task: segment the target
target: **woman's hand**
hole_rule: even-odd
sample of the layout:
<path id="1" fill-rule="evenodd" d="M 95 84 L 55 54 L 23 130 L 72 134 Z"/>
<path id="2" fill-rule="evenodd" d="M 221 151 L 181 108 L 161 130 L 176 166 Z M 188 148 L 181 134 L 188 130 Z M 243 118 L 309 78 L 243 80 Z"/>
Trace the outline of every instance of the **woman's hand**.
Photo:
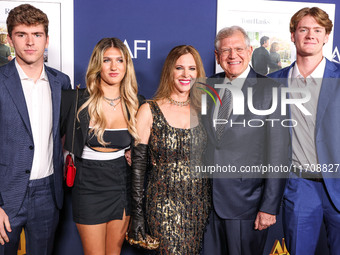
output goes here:
<path id="1" fill-rule="evenodd" d="M 146 238 L 145 231 L 145 227 L 144 216 L 142 215 L 138 215 L 140 216 L 132 216 L 131 218 L 130 227 L 128 232 L 128 236 L 136 241 L 139 240 L 139 236 L 138 234 L 139 232 L 144 240 Z"/>

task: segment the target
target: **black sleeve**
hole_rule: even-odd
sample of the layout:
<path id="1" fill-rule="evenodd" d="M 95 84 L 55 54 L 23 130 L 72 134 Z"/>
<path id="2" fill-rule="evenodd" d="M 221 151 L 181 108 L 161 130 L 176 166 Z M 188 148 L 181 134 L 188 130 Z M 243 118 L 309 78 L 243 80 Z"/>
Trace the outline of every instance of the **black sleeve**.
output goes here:
<path id="1" fill-rule="evenodd" d="M 137 97 L 138 95 L 139 107 L 146 102 L 146 100 L 144 96 L 139 94 L 138 93 Z"/>

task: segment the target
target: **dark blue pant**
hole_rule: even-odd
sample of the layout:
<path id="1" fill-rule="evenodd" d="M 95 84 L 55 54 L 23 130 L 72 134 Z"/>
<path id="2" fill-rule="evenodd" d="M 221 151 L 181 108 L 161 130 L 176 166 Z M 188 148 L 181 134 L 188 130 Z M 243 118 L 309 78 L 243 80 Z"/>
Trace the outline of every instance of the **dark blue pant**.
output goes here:
<path id="1" fill-rule="evenodd" d="M 328 244 L 331 255 L 340 254 L 340 250 L 338 247 L 340 243 L 340 212 L 336 210 L 330 199 L 325 186 L 323 182 L 317 182 L 296 177 L 288 180 L 284 195 L 283 210 L 283 224 L 287 248 L 291 255 L 307 255 L 314 254 L 318 243 L 322 222 L 324 221 L 326 227 Z"/>
<path id="2" fill-rule="evenodd" d="M 54 235 L 59 219 L 59 210 L 56 208 L 52 193 L 53 187 L 53 175 L 45 178 L 36 180 L 29 181 L 27 191 L 22 205 L 17 215 L 13 218 L 10 221 L 12 232 L 7 232 L 10 242 L 5 244 L 4 246 L 0 245 L 0 255 L 16 255 L 20 239 L 20 234 L 24 226 L 26 241 L 26 253 L 29 255 L 48 255 L 52 253 L 53 247 Z"/>
<path id="3" fill-rule="evenodd" d="M 212 210 L 206 232 L 205 231 L 203 250 L 202 254 L 207 255 L 215 254 L 216 255 L 262 255 L 265 245 L 268 232 L 268 229 L 260 231 L 254 229 L 254 220 L 226 220 L 219 217 L 214 210 Z"/>

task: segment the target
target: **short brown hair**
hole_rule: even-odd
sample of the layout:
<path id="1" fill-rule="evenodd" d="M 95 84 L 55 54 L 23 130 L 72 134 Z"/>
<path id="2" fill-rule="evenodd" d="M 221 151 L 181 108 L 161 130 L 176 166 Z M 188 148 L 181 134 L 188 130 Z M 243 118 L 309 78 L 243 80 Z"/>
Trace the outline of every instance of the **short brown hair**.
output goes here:
<path id="1" fill-rule="evenodd" d="M 49 21 L 47 15 L 39 9 L 38 9 L 33 6 L 29 4 L 23 4 L 14 8 L 9 12 L 6 23 L 7 23 L 7 27 L 8 33 L 10 37 L 12 36 L 12 32 L 15 26 L 22 25 L 30 26 L 43 24 L 46 36 L 48 36 L 48 27 Z"/>
<path id="2" fill-rule="evenodd" d="M 301 20 L 303 18 L 308 15 L 314 18 L 320 26 L 324 27 L 326 31 L 326 34 L 330 34 L 332 30 L 333 25 L 327 13 L 321 9 L 317 7 L 307 8 L 309 7 L 307 7 L 300 10 L 293 15 L 290 22 L 290 32 L 293 33 L 296 31 L 298 24 Z"/>

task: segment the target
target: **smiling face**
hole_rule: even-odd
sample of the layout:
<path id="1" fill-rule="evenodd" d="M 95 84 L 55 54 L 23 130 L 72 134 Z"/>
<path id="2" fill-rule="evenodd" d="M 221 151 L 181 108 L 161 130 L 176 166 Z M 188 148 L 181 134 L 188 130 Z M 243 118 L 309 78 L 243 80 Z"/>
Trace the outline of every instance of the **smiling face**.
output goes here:
<path id="1" fill-rule="evenodd" d="M 223 39 L 219 41 L 219 45 L 218 50 L 215 51 L 216 62 L 220 65 L 225 72 L 226 76 L 230 79 L 234 79 L 244 72 L 248 66 L 251 59 L 252 51 L 253 51 L 251 46 L 247 46 L 244 36 L 240 31 L 235 31 L 232 35 Z"/>
<path id="2" fill-rule="evenodd" d="M 297 56 L 318 56 L 322 57 L 322 48 L 324 44 L 328 42 L 329 35 L 326 32 L 325 28 L 318 24 L 316 20 L 312 16 L 308 15 L 303 17 L 298 24 L 295 32 L 291 33 L 291 40 L 295 43 L 297 54 Z"/>
<path id="3" fill-rule="evenodd" d="M 49 38 L 46 34 L 43 25 L 38 25 L 28 26 L 20 24 L 14 27 L 10 37 L 8 35 L 8 41 L 11 46 L 14 47 L 17 61 L 18 61 L 19 65 L 32 65 L 37 64 L 42 65 L 44 61 L 44 51 L 48 46 Z"/>
<path id="4" fill-rule="evenodd" d="M 104 53 L 103 56 L 103 61 L 100 74 L 101 78 L 101 85 L 103 86 L 110 85 L 108 86 L 117 85 L 119 86 L 125 75 L 126 71 L 126 64 L 121 52 L 118 48 L 109 47 Z"/>
<path id="5" fill-rule="evenodd" d="M 185 92 L 189 92 L 191 80 L 195 79 L 197 76 L 197 70 L 195 61 L 193 56 L 189 53 L 188 53 L 179 57 L 176 62 L 173 71 L 174 86 L 175 90 L 176 90 L 181 93 Z"/>

